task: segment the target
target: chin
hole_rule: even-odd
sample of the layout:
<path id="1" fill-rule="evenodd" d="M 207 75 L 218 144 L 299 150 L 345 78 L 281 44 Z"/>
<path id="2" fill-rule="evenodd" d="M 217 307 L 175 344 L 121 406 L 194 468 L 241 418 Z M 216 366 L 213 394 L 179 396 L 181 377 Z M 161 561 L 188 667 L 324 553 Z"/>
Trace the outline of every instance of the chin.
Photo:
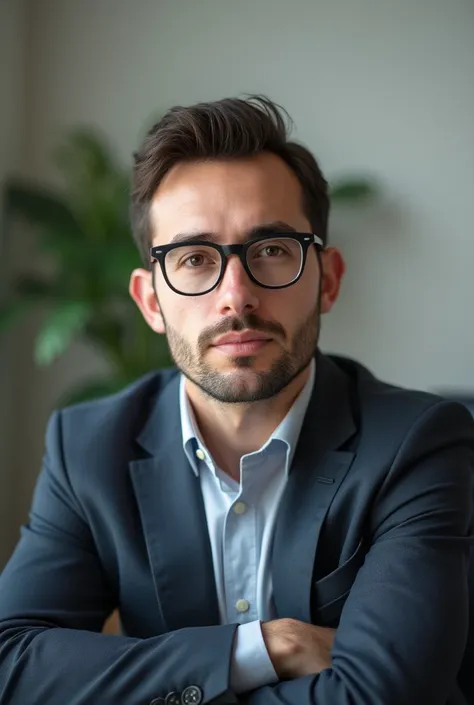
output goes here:
<path id="1" fill-rule="evenodd" d="M 230 358 L 232 366 L 242 370 L 247 369 L 253 369 L 257 366 L 258 362 L 256 356 L 237 356 L 239 357 Z"/>
<path id="2" fill-rule="evenodd" d="M 270 370 L 274 363 L 274 359 L 270 359 L 269 355 L 252 355 L 250 356 L 229 356 L 219 365 L 215 365 L 214 368 L 218 371 L 219 369 L 223 371 L 248 370 L 252 370 L 255 372 L 264 373 Z"/>

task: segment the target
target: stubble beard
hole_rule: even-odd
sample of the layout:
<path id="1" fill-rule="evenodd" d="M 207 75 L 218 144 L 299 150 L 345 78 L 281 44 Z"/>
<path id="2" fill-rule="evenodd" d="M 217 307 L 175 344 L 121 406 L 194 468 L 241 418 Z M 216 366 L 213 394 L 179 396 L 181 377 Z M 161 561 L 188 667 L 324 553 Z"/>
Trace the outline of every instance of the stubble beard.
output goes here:
<path id="1" fill-rule="evenodd" d="M 292 382 L 308 365 L 316 353 L 320 329 L 320 300 L 319 295 L 316 305 L 294 333 L 289 350 L 282 348 L 281 354 L 276 358 L 268 370 L 251 370 L 257 356 L 236 357 L 232 359 L 235 370 L 231 372 L 220 372 L 212 367 L 204 358 L 205 353 L 209 348 L 209 339 L 214 339 L 217 331 L 210 331 L 201 336 L 195 348 L 175 329 L 165 321 L 165 325 L 170 353 L 176 365 L 185 376 L 208 396 L 221 403 L 229 404 L 248 403 L 266 400 L 276 396 Z M 230 330 L 237 331 L 249 328 L 265 332 L 276 329 L 284 337 L 285 333 L 279 324 L 268 324 L 252 314 L 225 324 L 225 329 L 217 332 L 221 334 Z"/>

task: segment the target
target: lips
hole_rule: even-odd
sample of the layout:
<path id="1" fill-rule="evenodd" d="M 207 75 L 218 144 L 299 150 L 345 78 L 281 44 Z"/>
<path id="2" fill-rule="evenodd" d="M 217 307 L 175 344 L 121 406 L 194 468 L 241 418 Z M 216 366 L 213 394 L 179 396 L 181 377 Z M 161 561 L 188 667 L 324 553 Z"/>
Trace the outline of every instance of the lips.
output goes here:
<path id="1" fill-rule="evenodd" d="M 232 332 L 222 336 L 213 343 L 213 346 L 217 347 L 223 345 L 241 345 L 247 343 L 267 341 L 271 338 L 266 334 L 255 331 L 248 331 L 239 333 Z"/>

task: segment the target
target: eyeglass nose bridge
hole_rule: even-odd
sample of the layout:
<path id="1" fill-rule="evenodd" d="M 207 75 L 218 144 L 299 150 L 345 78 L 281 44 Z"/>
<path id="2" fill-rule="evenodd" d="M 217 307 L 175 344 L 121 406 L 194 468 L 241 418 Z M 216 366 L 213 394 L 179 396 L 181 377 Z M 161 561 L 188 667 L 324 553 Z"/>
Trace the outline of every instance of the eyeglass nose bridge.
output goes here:
<path id="1" fill-rule="evenodd" d="M 246 252 L 247 248 L 246 244 L 233 244 L 231 245 L 220 245 L 224 256 L 225 264 L 226 265 L 230 255 L 236 255 L 240 260 L 245 269 L 246 261 Z"/>
<path id="2" fill-rule="evenodd" d="M 236 255 L 239 259 L 242 266 L 246 274 L 253 280 L 253 278 L 250 272 L 246 259 L 247 246 L 245 242 L 244 244 L 221 245 L 220 247 L 223 257 L 222 268 L 218 283 L 221 283 L 226 271 L 230 255 Z"/>

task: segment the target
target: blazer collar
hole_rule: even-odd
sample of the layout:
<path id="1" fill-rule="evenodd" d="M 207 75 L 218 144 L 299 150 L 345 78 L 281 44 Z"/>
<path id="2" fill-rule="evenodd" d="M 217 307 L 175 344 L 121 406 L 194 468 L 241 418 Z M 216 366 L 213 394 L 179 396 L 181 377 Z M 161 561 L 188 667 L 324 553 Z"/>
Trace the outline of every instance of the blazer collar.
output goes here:
<path id="1" fill-rule="evenodd" d="M 355 427 L 350 402 L 350 391 L 346 374 L 333 361 L 318 350 L 316 356 L 316 376 L 311 396 L 300 433 L 300 443 L 306 446 L 305 435 L 310 443 L 313 452 L 318 448 L 326 450 L 337 448 L 354 433 Z M 177 443 L 182 437 L 179 396 L 180 373 L 176 370 L 152 403 L 149 416 L 137 438 L 138 443 L 151 455 L 161 454 L 164 448 Z"/>
<path id="2" fill-rule="evenodd" d="M 137 438 L 137 442 L 151 455 L 160 455 L 171 446 L 174 447 L 181 434 L 181 428 L 179 406 L 179 386 L 180 374 L 178 370 L 174 370 L 170 379 L 165 382 L 164 388 L 160 388 L 150 404 L 150 412 L 144 425 Z"/>
<path id="3" fill-rule="evenodd" d="M 354 458 L 354 453 L 344 449 L 346 443 L 357 431 L 351 407 L 351 391 L 348 377 L 331 359 L 318 352 L 316 359 L 316 378 L 314 390 L 303 425 L 297 449 L 287 484 L 280 505 L 275 530 L 272 558 L 273 591 L 276 610 L 279 617 L 290 617 L 311 623 L 311 607 L 312 581 L 317 549 L 323 523 L 330 505 L 343 481 Z"/>
<path id="4" fill-rule="evenodd" d="M 184 627 L 205 626 L 219 623 L 219 612 L 211 549 L 204 506 L 198 478 L 193 474 L 183 450 L 178 401 L 179 374 L 175 373 L 164 388 L 159 391 L 148 419 L 137 441 L 151 456 L 130 462 L 130 474 L 145 540 L 163 628 L 167 631 L 173 631 Z"/>

